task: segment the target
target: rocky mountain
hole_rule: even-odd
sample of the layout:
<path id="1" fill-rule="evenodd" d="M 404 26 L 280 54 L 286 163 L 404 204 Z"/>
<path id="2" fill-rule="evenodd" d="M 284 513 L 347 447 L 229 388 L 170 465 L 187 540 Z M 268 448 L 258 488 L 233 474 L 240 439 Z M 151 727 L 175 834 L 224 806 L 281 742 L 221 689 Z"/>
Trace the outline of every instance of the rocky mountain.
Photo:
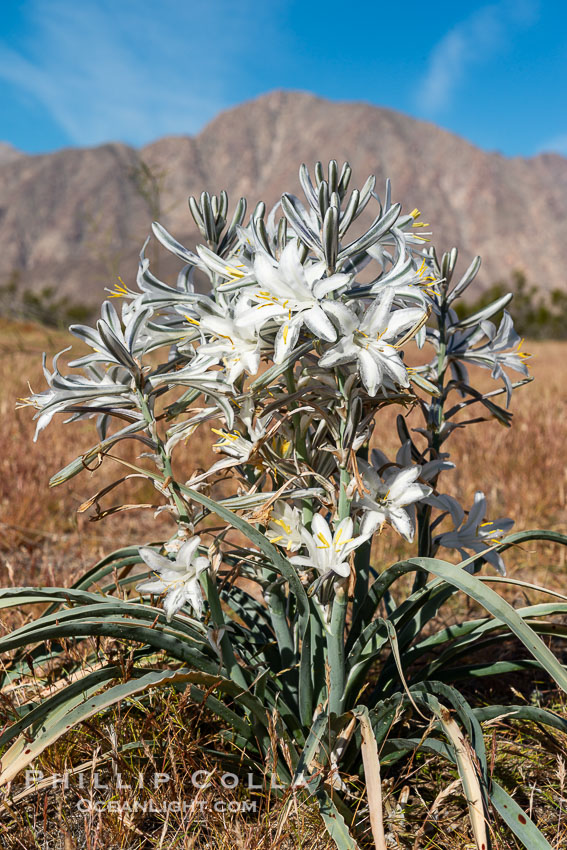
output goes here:
<path id="1" fill-rule="evenodd" d="M 331 102 L 305 93 L 276 91 L 220 114 L 195 137 L 166 137 L 138 150 L 116 142 L 89 149 L 67 149 L 44 155 L 23 155 L 9 146 L 0 145 L 0 287 L 17 280 L 17 287 L 37 291 L 49 285 L 79 304 L 99 303 L 105 286 L 112 287 L 119 275 L 127 282 L 135 278 L 138 251 L 155 216 L 182 241 L 192 242 L 197 236 L 186 204 L 187 195 L 226 188 L 233 205 L 244 194 L 252 205 L 260 198 L 273 205 L 282 189 L 300 194 L 297 170 L 302 161 L 312 166 L 316 159 L 349 160 L 354 169 L 352 185 L 360 185 L 369 173 L 377 174 L 379 191 L 386 176 L 392 177 L 393 195 L 408 211 L 417 206 L 433 231 L 433 243 L 441 250 L 458 245 L 463 266 L 477 252 L 484 258 L 479 286 L 507 277 L 513 269 L 524 269 L 529 281 L 547 289 L 566 288 L 567 248 L 567 158 L 553 154 L 512 158 L 480 150 L 468 142 L 436 126 L 387 109 L 351 102 Z M 159 257 L 161 275 L 174 270 L 162 251 Z"/>

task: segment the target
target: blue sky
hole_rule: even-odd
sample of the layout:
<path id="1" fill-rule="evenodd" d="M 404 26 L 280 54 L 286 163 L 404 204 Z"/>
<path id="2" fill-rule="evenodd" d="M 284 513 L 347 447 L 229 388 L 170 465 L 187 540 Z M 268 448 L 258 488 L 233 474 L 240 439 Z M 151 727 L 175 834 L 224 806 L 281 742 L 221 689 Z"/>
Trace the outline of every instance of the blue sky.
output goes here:
<path id="1" fill-rule="evenodd" d="M 31 154 L 69 146 L 96 145 L 113 139 L 139 146 L 167 134 L 194 134 L 221 110 L 276 88 L 302 89 L 336 100 L 359 100 L 396 109 L 436 123 L 486 149 L 527 156 L 549 149 L 567 155 L 567 3 L 563 0 L 498 0 L 492 3 L 412 2 L 399 3 L 274 0 L 229 2 L 217 0 L 3 0 L 0 28 L 0 84 L 2 88 L 0 138 Z"/>

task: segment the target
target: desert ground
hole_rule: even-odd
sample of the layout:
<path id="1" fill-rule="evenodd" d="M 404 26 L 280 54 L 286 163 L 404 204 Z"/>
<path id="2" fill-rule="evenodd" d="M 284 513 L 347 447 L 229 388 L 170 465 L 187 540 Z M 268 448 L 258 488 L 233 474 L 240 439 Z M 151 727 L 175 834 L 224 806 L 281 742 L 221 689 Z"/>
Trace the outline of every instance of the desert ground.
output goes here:
<path id="1" fill-rule="evenodd" d="M 94 442 L 92 423 L 53 424 L 33 443 L 33 410 L 16 406 L 19 399 L 43 388 L 41 352 L 51 356 L 71 343 L 69 335 L 30 324 L 3 321 L 0 330 L 0 585 L 69 584 L 104 554 L 124 544 L 161 539 L 172 533 L 166 519 L 154 520 L 153 509 L 134 511 L 92 522 L 92 511 L 76 512 L 80 505 L 113 477 L 110 462 L 98 473 L 86 472 L 59 488 L 48 489 L 49 477 Z M 488 498 L 491 518 L 512 516 L 516 529 L 543 528 L 567 532 L 566 494 L 567 490 L 567 342 L 527 342 L 534 381 L 516 392 L 512 400 L 513 424 L 508 430 L 493 419 L 457 432 L 449 443 L 457 470 L 446 475 L 447 490 L 468 507 L 479 488 Z M 82 826 L 90 849 L 169 847 L 291 847 L 320 848 L 332 846 L 324 839 L 317 815 L 309 808 L 288 812 L 285 829 L 281 829 L 282 807 L 267 798 L 256 821 L 237 813 L 208 819 L 206 837 L 196 822 L 190 836 L 174 822 L 120 823 L 118 816 L 98 815 L 98 821 Z M 511 724 L 501 723 L 487 742 L 493 761 L 512 773 L 519 793 L 554 848 L 565 846 L 566 768 L 565 735 L 546 742 L 536 728 L 521 734 Z M 463 804 L 455 791 L 443 805 L 443 814 L 429 811 L 429 820 L 436 828 L 417 834 L 431 807 L 415 797 L 416 773 L 440 790 L 454 781 L 448 770 L 429 759 L 409 766 L 407 774 L 385 786 L 385 803 L 395 847 L 472 848 Z M 201 747 L 214 739 L 214 724 L 177 698 L 155 700 L 150 717 L 114 717 L 114 739 L 140 736 L 148 723 L 161 724 L 168 759 L 177 766 L 176 779 L 179 787 L 197 762 Z M 17 811 L 0 813 L 4 831 L 2 848 L 60 847 L 66 850 L 81 846 L 72 814 L 45 794 Z M 510 576 L 565 592 L 566 552 L 550 544 L 536 544 L 510 551 L 505 557 Z M 94 721 L 67 744 L 57 746 L 42 756 L 44 763 L 60 767 L 68 757 L 89 759 L 111 746 L 108 720 L 98 725 Z M 540 702 L 567 716 L 567 707 L 561 695 L 537 678 L 527 684 L 514 680 L 502 687 L 515 689 L 522 699 Z M 393 534 L 383 533 L 375 550 L 375 564 L 394 562 L 402 552 Z M 384 415 L 384 427 L 376 430 L 374 440 L 388 454 L 396 451 L 396 438 Z M 203 466 L 212 458 L 206 434 L 196 452 L 193 441 L 186 466 Z M 149 487 L 137 485 L 119 494 L 150 505 L 156 498 Z M 526 604 L 524 588 L 504 591 L 512 604 Z M 518 847 L 511 838 L 494 835 L 495 847 Z M 462 618 L 470 616 L 469 608 L 453 612 Z M 492 381 L 486 372 L 482 381 Z"/>

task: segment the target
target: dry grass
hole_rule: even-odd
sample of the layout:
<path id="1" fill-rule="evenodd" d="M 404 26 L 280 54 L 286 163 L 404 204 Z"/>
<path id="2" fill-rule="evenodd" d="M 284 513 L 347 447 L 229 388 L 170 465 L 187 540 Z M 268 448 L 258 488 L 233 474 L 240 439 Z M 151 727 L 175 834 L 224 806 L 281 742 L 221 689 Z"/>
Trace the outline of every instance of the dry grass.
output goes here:
<path id="1" fill-rule="evenodd" d="M 152 520 L 152 511 L 126 513 L 97 524 L 76 513 L 78 505 L 115 476 L 116 468 L 108 461 L 97 474 L 84 473 L 57 490 L 48 490 L 48 477 L 93 442 L 93 423 L 48 428 L 34 445 L 31 409 L 14 410 L 16 399 L 28 394 L 28 380 L 36 391 L 43 386 L 40 362 L 43 349 L 50 355 L 68 345 L 69 336 L 32 325 L 0 324 L 0 563 L 4 568 L 0 584 L 68 584 L 104 553 L 126 543 L 163 538 L 173 530 L 167 519 Z M 492 517 L 513 516 L 518 529 L 541 527 L 567 532 L 566 500 L 567 470 L 564 447 L 567 441 L 567 398 L 563 390 L 567 376 L 567 343 L 537 343 L 532 346 L 534 383 L 518 391 L 513 398 L 514 426 L 508 430 L 491 421 L 456 432 L 449 444 L 458 470 L 445 476 L 446 488 L 468 507 L 478 487 L 486 492 Z M 149 848 L 331 848 L 312 806 L 293 799 L 291 807 L 264 794 L 258 797 L 258 813 L 207 814 L 206 823 L 193 816 L 189 823 L 172 814 L 167 821 L 158 814 L 125 818 L 110 812 L 78 817 L 73 796 L 44 791 L 22 800 L 17 809 L 3 815 L 2 848 L 73 848 L 145 850 Z M 177 695 L 154 696 L 150 704 L 133 703 L 87 725 L 44 753 L 37 765 L 46 772 L 63 770 L 66 765 L 101 760 L 101 774 L 114 781 L 110 766 L 120 745 L 148 737 L 155 749 L 142 755 L 147 762 L 170 766 L 174 781 L 155 792 L 156 801 L 185 799 L 189 776 L 209 758 L 203 751 L 215 741 L 216 726 Z M 495 775 L 505 779 L 507 787 L 516 789 L 516 799 L 533 813 L 554 849 L 567 846 L 565 773 L 566 747 L 558 735 L 549 741 L 535 728 L 503 723 L 494 727 L 487 741 Z M 459 786 L 436 808 L 436 796 L 457 777 L 436 759 L 419 758 L 385 784 L 387 820 L 394 848 L 462 848 L 472 847 Z M 553 546 L 539 543 L 505 554 L 510 575 L 564 591 L 565 554 Z M 567 715 L 565 704 L 545 685 L 532 681 L 523 691 L 525 699 L 535 699 Z M 393 533 L 384 532 L 376 548 L 377 564 L 394 562 L 404 550 Z M 374 437 L 390 455 L 396 449 L 388 411 Z M 187 468 L 209 464 L 210 447 L 193 443 L 185 461 Z M 148 486 L 130 485 L 130 491 L 120 489 L 120 497 L 151 502 L 155 497 Z M 120 757 L 123 780 L 139 770 L 140 753 Z M 493 846 L 504 849 L 518 846 L 509 836 L 495 835 Z M 509 601 L 525 604 L 525 594 L 509 590 Z M 510 686 L 521 687 L 513 680 L 500 687 L 508 691 Z M 410 427 L 418 424 L 414 412 L 409 415 Z M 454 617 L 463 616 L 463 610 L 454 609 Z"/>
<path id="2" fill-rule="evenodd" d="M 279 798 L 267 788 L 247 788 L 263 783 L 260 774 L 234 762 L 235 754 L 218 743 L 218 723 L 192 704 L 184 693 L 152 693 L 147 701 L 130 700 L 99 719 L 94 718 L 45 751 L 34 763 L 34 769 L 43 772 L 46 784 L 26 789 L 22 781 L 11 787 L 12 800 L 0 814 L 2 850 L 153 850 L 171 848 L 190 850 L 330 850 L 335 846 L 327 836 L 315 807 L 298 792 Z M 418 754 L 403 763 L 402 769 L 391 771 L 383 783 L 384 825 L 390 847 L 402 850 L 474 850 L 457 770 L 436 756 Z M 553 850 L 562 850 L 567 840 L 566 735 L 544 733 L 534 724 L 517 725 L 506 719 L 491 726 L 485 738 L 492 777 L 513 791 L 515 799 L 543 830 Z M 494 850 L 519 850 L 520 844 L 497 824 L 492 832 Z M 344 775 L 351 794 L 350 806 L 364 805 L 364 790 L 360 781 Z M 565 716 L 567 705 L 553 692 L 539 694 L 547 706 Z M 65 791 L 50 786 L 51 778 L 76 768 Z M 371 850 L 373 846 L 369 828 L 357 837 L 362 850 Z M 240 777 L 238 789 L 226 790 L 228 772 Z M 205 773 L 210 786 L 200 790 L 195 784 L 204 782 Z"/>

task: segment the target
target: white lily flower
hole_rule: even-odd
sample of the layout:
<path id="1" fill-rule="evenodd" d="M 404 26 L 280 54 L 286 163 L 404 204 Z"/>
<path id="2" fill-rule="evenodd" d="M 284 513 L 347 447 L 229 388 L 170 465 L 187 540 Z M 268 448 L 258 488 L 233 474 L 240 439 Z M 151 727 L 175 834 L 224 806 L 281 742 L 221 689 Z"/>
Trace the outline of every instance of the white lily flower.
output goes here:
<path id="1" fill-rule="evenodd" d="M 447 454 L 443 454 L 440 458 L 424 463 L 420 465 L 421 471 L 418 477 L 424 481 L 429 481 L 436 476 L 440 472 L 455 468 L 455 464 L 446 460 Z M 407 468 L 412 465 L 411 440 L 406 440 L 400 447 L 396 455 L 396 465 L 401 468 Z M 371 459 L 372 465 L 375 470 L 379 470 L 383 467 L 390 465 L 390 461 L 384 453 L 377 449 L 373 449 L 371 453 Z"/>
<path id="2" fill-rule="evenodd" d="M 209 355 L 222 360 L 227 370 L 227 380 L 232 384 L 244 371 L 252 376 L 256 375 L 259 367 L 262 347 L 267 347 L 263 343 L 258 333 L 258 327 L 249 321 L 250 303 L 247 298 L 239 298 L 235 304 L 232 316 L 208 314 L 202 316 L 199 322 L 200 330 L 205 334 L 210 334 L 217 339 L 200 344 L 198 350 L 199 354 Z"/>
<path id="3" fill-rule="evenodd" d="M 360 318 L 350 309 L 345 320 L 341 322 L 341 339 L 319 359 L 320 366 L 328 367 L 357 361 L 362 381 L 369 394 L 374 396 L 387 377 L 395 383 L 403 387 L 409 386 L 409 376 L 395 343 L 403 331 L 418 323 L 425 315 L 422 308 L 404 308 L 391 311 L 395 292 L 387 289 Z"/>
<path id="4" fill-rule="evenodd" d="M 247 284 L 252 278 L 252 268 L 251 264 L 241 252 L 237 254 L 233 254 L 227 258 L 223 258 L 203 245 L 199 245 L 196 249 L 199 256 L 204 266 L 208 271 L 221 277 L 228 281 L 236 281 L 241 285 Z"/>
<path id="5" fill-rule="evenodd" d="M 137 592 L 158 595 L 166 594 L 162 604 L 168 622 L 172 619 L 173 615 L 187 603 L 192 607 L 198 617 L 202 615 L 203 597 L 199 581 L 200 574 L 209 567 L 209 559 L 203 556 L 198 556 L 198 547 L 200 543 L 200 537 L 196 536 L 184 543 L 180 548 L 174 561 L 147 547 L 140 547 L 139 553 L 145 563 L 159 575 L 156 579 L 144 581 L 136 586 Z"/>
<path id="6" fill-rule="evenodd" d="M 37 424 L 34 438 L 36 442 L 40 432 L 49 424 L 55 414 L 67 411 L 71 413 L 70 420 L 96 415 L 98 409 L 103 409 L 108 406 L 130 411 L 137 406 L 137 399 L 133 387 L 132 375 L 122 366 L 113 365 L 106 373 L 95 363 L 84 367 L 85 375 L 74 374 L 64 375 L 59 371 L 58 358 L 69 348 L 56 354 L 53 360 L 53 372 L 49 372 L 46 365 L 46 355 L 43 356 L 43 370 L 49 388 L 22 401 L 21 406 L 29 405 L 39 410 L 35 417 Z M 133 411 L 130 415 L 132 419 L 141 417 L 139 413 Z"/>
<path id="7" fill-rule="evenodd" d="M 387 289 L 393 291 L 397 299 L 403 301 L 408 300 L 419 303 L 425 310 L 431 303 L 430 293 L 434 292 L 438 281 L 424 258 L 420 256 L 421 262 L 419 266 L 414 255 L 406 250 L 407 237 L 397 228 L 392 228 L 392 235 L 396 241 L 398 250 L 395 262 L 382 245 L 371 246 L 366 252 L 381 264 L 384 269 L 386 259 L 392 260 L 392 266 L 388 271 L 384 271 L 372 284 L 370 291 L 374 294 L 380 295 Z"/>
<path id="8" fill-rule="evenodd" d="M 334 574 L 339 577 L 346 578 L 350 575 L 349 555 L 367 539 L 367 535 L 353 537 L 353 520 L 349 517 L 341 521 L 334 534 L 325 520 L 321 515 L 317 514 L 313 517 L 311 534 L 303 525 L 300 532 L 302 540 L 308 550 L 309 556 L 294 556 L 290 559 L 291 563 L 305 568 L 317 570 L 321 578 Z"/>
<path id="9" fill-rule="evenodd" d="M 500 518 L 494 521 L 485 521 L 487 506 L 486 499 L 482 491 L 476 491 L 473 504 L 466 519 L 464 510 L 454 498 L 447 495 L 431 497 L 430 502 L 433 506 L 450 512 L 454 525 L 453 530 L 437 536 L 434 541 L 438 545 L 448 548 L 454 548 L 458 550 L 462 558 L 466 559 L 471 551 L 482 555 L 500 574 L 505 575 L 506 569 L 501 556 L 494 550 L 488 551 L 487 546 L 499 542 L 503 535 L 507 534 L 515 523 L 511 518 Z"/>
<path id="10" fill-rule="evenodd" d="M 490 320 L 482 321 L 480 325 L 483 334 L 489 339 L 485 344 L 475 348 L 473 346 L 477 339 L 476 335 L 469 339 L 467 347 L 460 355 L 460 359 L 481 367 L 491 369 L 491 378 L 496 379 L 502 379 L 507 391 L 507 405 L 511 400 L 512 387 L 510 379 L 503 368 L 510 368 L 527 376 L 529 375 L 529 370 L 525 360 L 531 356 L 519 350 L 522 341 L 514 328 L 512 318 L 505 309 L 498 330 Z"/>
<path id="11" fill-rule="evenodd" d="M 513 325 L 513 320 L 505 309 L 498 329 L 489 319 L 480 320 L 478 325 L 462 328 L 454 327 L 460 321 L 454 309 L 448 309 L 446 316 L 445 333 L 447 337 L 446 356 L 454 376 L 456 380 L 468 383 L 468 376 L 464 363 L 491 370 L 493 379 L 502 379 L 506 389 L 508 406 L 512 392 L 512 384 L 504 369 L 509 368 L 528 377 L 529 371 L 526 361 L 531 355 L 520 350 L 522 342 Z M 440 345 L 440 333 L 438 329 L 427 328 L 427 338 L 438 352 Z M 435 360 L 428 367 L 435 370 Z"/>
<path id="12" fill-rule="evenodd" d="M 237 428 L 231 431 L 224 429 L 215 429 L 211 430 L 220 438 L 212 447 L 214 452 L 226 454 L 230 458 L 236 459 L 238 463 L 244 463 L 248 461 L 255 449 L 256 443 L 244 437 Z M 214 467 L 218 467 L 217 463 Z"/>
<path id="13" fill-rule="evenodd" d="M 296 508 L 291 506 L 286 502 L 279 500 L 274 505 L 268 524 L 266 531 L 266 535 L 271 542 L 280 546 L 289 551 L 294 552 L 299 550 L 303 542 L 301 532 L 302 524 L 300 511 Z"/>
<path id="14" fill-rule="evenodd" d="M 244 426 L 243 430 L 247 431 L 248 437 L 244 436 L 243 432 L 238 429 L 229 430 L 224 428 L 220 429 L 212 428 L 212 432 L 220 438 L 212 447 L 215 453 L 220 453 L 227 456 L 212 465 L 207 471 L 197 476 L 193 476 L 190 480 L 192 487 L 219 471 L 248 462 L 253 454 L 257 451 L 259 441 L 264 437 L 271 417 L 260 417 L 254 421 L 254 405 L 252 399 L 245 399 L 239 412 L 239 423 Z"/>
<path id="15" fill-rule="evenodd" d="M 402 469 L 392 465 L 380 472 L 371 466 L 359 461 L 362 471 L 362 482 L 368 492 L 357 499 L 356 506 L 364 511 L 361 527 L 361 534 L 371 535 L 383 523 L 389 523 L 406 539 L 412 543 L 415 533 L 415 520 L 414 511 L 408 508 L 432 493 L 432 488 L 416 482 L 422 471 L 422 467 L 418 465 Z M 381 458 L 375 457 L 378 462 Z"/>
<path id="16" fill-rule="evenodd" d="M 256 256 L 254 270 L 259 286 L 249 294 L 258 303 L 249 314 L 248 319 L 255 323 L 254 311 L 261 311 L 262 324 L 271 319 L 281 322 L 275 341 L 274 361 L 279 364 L 293 350 L 303 324 L 317 337 L 333 342 L 338 338 L 333 319 L 340 324 L 348 314 L 348 308 L 340 302 L 325 298 L 329 293 L 346 286 L 350 279 L 349 275 L 339 273 L 324 278 L 325 262 L 316 262 L 306 265 L 301 264 L 297 243 L 293 239 L 282 251 L 279 265 L 274 265 L 265 254 Z"/>

